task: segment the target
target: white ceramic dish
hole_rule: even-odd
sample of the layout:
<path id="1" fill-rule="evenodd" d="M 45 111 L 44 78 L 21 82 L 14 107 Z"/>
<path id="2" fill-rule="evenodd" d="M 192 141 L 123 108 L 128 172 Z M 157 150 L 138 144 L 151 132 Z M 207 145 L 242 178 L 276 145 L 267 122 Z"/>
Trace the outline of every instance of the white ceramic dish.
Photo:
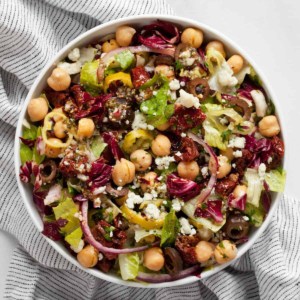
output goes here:
<path id="1" fill-rule="evenodd" d="M 20 148 L 19 136 L 22 136 L 22 127 L 23 121 L 26 116 L 26 110 L 29 100 L 34 97 L 38 97 L 46 85 L 46 80 L 58 62 L 62 60 L 73 48 L 83 46 L 106 35 L 114 32 L 119 25 L 128 24 L 135 26 L 140 26 L 148 24 L 157 19 L 160 19 L 176 23 L 182 27 L 197 27 L 203 30 L 205 39 L 216 39 L 222 41 L 225 45 L 228 53 L 240 53 L 254 68 L 264 84 L 263 85 L 268 95 L 274 103 L 278 111 L 280 111 L 279 103 L 269 86 L 263 74 L 244 50 L 243 50 L 232 41 L 221 33 L 204 24 L 184 18 L 164 15 L 143 15 L 115 20 L 96 27 L 81 35 L 64 47 L 43 69 L 29 91 L 21 112 L 16 131 L 15 142 L 15 151 L 14 155 L 16 176 L 19 189 L 28 212 L 34 223 L 40 232 L 43 230 L 43 223 L 32 200 L 32 190 L 30 186 L 22 183 L 19 178 L 19 169 L 21 164 L 19 152 Z M 64 257 L 76 266 L 90 274 L 102 279 L 118 284 L 135 287 L 158 288 L 176 286 L 191 283 L 201 279 L 198 277 L 192 276 L 172 282 L 149 284 L 135 282 L 125 281 L 114 275 L 102 273 L 100 270 L 83 268 L 69 252 L 62 243 L 53 241 L 45 237 L 49 244 Z M 249 241 L 238 248 L 238 255 L 236 259 L 226 264 L 220 265 L 202 273 L 200 278 L 205 278 L 212 275 L 225 268 L 243 255 L 254 243 L 266 228 L 278 204 L 280 196 L 279 194 L 273 194 L 273 201 L 268 215 L 261 227 L 252 231 L 249 238 Z"/>

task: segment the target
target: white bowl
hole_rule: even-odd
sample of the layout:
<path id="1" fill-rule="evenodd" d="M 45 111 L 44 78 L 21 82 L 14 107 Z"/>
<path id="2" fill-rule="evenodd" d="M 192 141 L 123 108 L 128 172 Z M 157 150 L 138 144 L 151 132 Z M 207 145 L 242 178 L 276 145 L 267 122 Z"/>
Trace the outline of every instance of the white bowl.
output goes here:
<path id="1" fill-rule="evenodd" d="M 19 155 L 20 145 L 19 136 L 22 136 L 22 127 L 23 121 L 26 116 L 26 110 L 29 100 L 40 95 L 46 85 L 46 80 L 58 62 L 65 58 L 72 48 L 83 46 L 106 35 L 114 32 L 119 25 L 128 24 L 135 26 L 140 26 L 151 23 L 157 19 L 173 22 L 183 27 L 197 27 L 203 30 L 205 39 L 216 39 L 222 41 L 225 45 L 228 53 L 240 53 L 254 68 L 264 84 L 263 85 L 268 95 L 278 109 L 279 103 L 262 73 L 245 51 L 228 38 L 221 33 L 204 24 L 189 19 L 178 17 L 163 15 L 142 15 L 114 20 L 96 27 L 79 36 L 63 48 L 43 69 L 29 91 L 21 112 L 16 131 L 15 142 L 15 151 L 14 155 L 15 163 L 15 170 L 19 189 L 28 212 L 40 233 L 43 229 L 43 224 L 39 214 L 32 200 L 32 188 L 28 185 L 21 182 L 19 178 L 19 169 L 21 164 Z M 149 284 L 135 282 L 125 281 L 114 275 L 102 273 L 101 271 L 94 269 L 83 268 L 69 252 L 61 242 L 57 242 L 45 237 L 49 244 L 65 258 L 76 266 L 90 274 L 102 279 L 119 284 L 133 287 L 156 288 L 169 287 L 192 283 L 201 279 L 195 276 L 191 276 L 183 279 L 172 282 Z M 217 266 L 210 270 L 205 271 L 201 274 L 201 278 L 205 278 L 214 274 L 225 268 L 243 255 L 253 244 L 263 232 L 267 226 L 278 204 L 280 196 L 279 194 L 273 194 L 273 199 L 269 213 L 261 227 L 253 230 L 250 235 L 249 241 L 238 248 L 238 254 L 235 260 L 225 264 Z"/>

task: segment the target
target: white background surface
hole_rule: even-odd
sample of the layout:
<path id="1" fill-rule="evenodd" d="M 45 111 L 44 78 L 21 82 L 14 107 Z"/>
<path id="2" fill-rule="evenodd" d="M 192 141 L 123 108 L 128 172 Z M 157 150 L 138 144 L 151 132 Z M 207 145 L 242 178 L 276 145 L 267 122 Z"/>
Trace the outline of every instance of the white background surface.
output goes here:
<path id="1" fill-rule="evenodd" d="M 281 121 L 284 125 L 286 144 L 286 167 L 288 174 L 286 189 L 286 194 L 300 199 L 300 191 L 297 177 L 300 166 L 300 159 L 299 155 L 300 143 L 299 125 L 300 121 L 300 98 L 299 94 L 300 86 L 300 1 L 296 0 L 253 0 L 249 1 L 233 0 L 167 0 L 174 9 L 176 15 L 191 18 L 211 26 L 225 34 L 241 46 L 256 62 L 264 72 L 280 101 L 279 105 Z M 16 245 L 15 239 L 0 231 L 0 299 L 3 299 L 4 283 L 13 249 Z"/>

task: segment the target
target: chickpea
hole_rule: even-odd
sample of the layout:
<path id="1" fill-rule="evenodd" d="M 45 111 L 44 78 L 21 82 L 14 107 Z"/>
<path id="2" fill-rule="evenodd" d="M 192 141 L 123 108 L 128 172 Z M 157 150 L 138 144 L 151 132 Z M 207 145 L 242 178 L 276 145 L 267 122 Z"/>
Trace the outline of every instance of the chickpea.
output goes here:
<path id="1" fill-rule="evenodd" d="M 280 126 L 276 116 L 272 115 L 270 115 L 265 117 L 258 123 L 259 131 L 263 136 L 268 137 L 272 137 L 280 133 Z"/>
<path id="2" fill-rule="evenodd" d="M 203 227 L 197 230 L 197 232 L 201 240 L 205 241 L 209 241 L 213 236 L 213 231 L 208 228 L 203 226 Z"/>
<path id="3" fill-rule="evenodd" d="M 86 245 L 77 255 L 77 259 L 80 264 L 84 267 L 89 268 L 93 267 L 96 265 L 98 261 L 98 257 L 99 253 L 97 249 L 96 249 L 91 245 Z"/>
<path id="4" fill-rule="evenodd" d="M 181 42 L 195 48 L 199 48 L 201 45 L 203 41 L 203 33 L 200 29 L 190 28 L 186 28 L 182 33 L 181 38 Z"/>
<path id="5" fill-rule="evenodd" d="M 235 244 L 228 240 L 224 240 L 218 244 L 214 251 L 214 255 L 217 262 L 217 263 L 222 264 L 232 260 L 237 256 L 237 249 L 235 245 Z"/>
<path id="6" fill-rule="evenodd" d="M 227 62 L 232 70 L 234 74 L 236 74 L 240 72 L 243 67 L 244 62 L 243 58 L 239 55 L 232 55 L 227 61 Z"/>
<path id="7" fill-rule="evenodd" d="M 214 246 L 213 244 L 206 241 L 201 241 L 196 245 L 195 249 L 196 257 L 198 262 L 203 263 L 209 260 L 212 256 L 214 252 Z"/>
<path id="8" fill-rule="evenodd" d="M 44 119 L 48 112 L 48 104 L 45 98 L 39 97 L 40 98 L 35 98 L 31 99 L 28 105 L 27 110 L 29 117 L 32 122 L 35 122 L 40 121 Z"/>
<path id="9" fill-rule="evenodd" d="M 140 149 L 135 151 L 130 155 L 130 160 L 134 163 L 136 171 L 144 171 L 148 169 L 151 166 L 152 162 L 152 155 L 144 150 Z"/>
<path id="10" fill-rule="evenodd" d="M 144 258 L 143 265 L 150 270 L 154 271 L 158 271 L 162 269 L 164 265 L 165 261 L 163 254 L 162 249 L 158 247 L 152 247 L 154 248 L 147 249 L 144 254 Z"/>
<path id="11" fill-rule="evenodd" d="M 53 158 L 57 158 L 62 151 L 62 148 L 57 147 L 53 147 L 47 144 L 45 146 L 45 155 L 48 157 Z M 57 145 L 61 144 L 61 140 L 56 138 L 49 138 L 48 141 L 55 145 Z"/>
<path id="12" fill-rule="evenodd" d="M 102 46 L 102 51 L 105 53 L 107 53 L 120 47 L 119 46 L 119 45 L 115 39 L 111 39 L 111 40 L 104 42 Z"/>
<path id="13" fill-rule="evenodd" d="M 156 177 L 157 179 L 157 174 L 154 172 L 149 172 L 145 174 L 143 178 L 149 182 L 149 184 L 145 183 L 141 183 L 141 188 L 143 192 L 146 192 L 148 188 L 150 188 L 154 186 L 155 185 Z"/>
<path id="14" fill-rule="evenodd" d="M 193 180 L 199 175 L 200 169 L 196 161 L 193 161 L 187 162 L 182 161 L 178 164 L 177 169 L 178 173 L 181 178 L 190 179 L 188 180 Z"/>
<path id="15" fill-rule="evenodd" d="M 156 127 L 157 129 L 161 131 L 165 131 L 166 130 L 170 127 L 170 123 L 168 122 L 165 123 L 157 126 Z"/>
<path id="16" fill-rule="evenodd" d="M 218 158 L 218 162 L 219 166 L 217 173 L 217 178 L 220 179 L 224 177 L 230 173 L 231 169 L 231 163 L 230 165 L 228 158 L 225 156 L 221 155 L 216 158 Z M 211 158 L 210 157 L 209 166 L 209 170 L 211 171 L 214 166 L 215 160 Z"/>
<path id="17" fill-rule="evenodd" d="M 159 65 L 155 67 L 155 73 L 163 75 L 169 79 L 169 80 L 173 80 L 175 77 L 174 68 L 172 66 L 164 65 Z"/>
<path id="18" fill-rule="evenodd" d="M 51 76 L 47 79 L 47 82 L 50 87 L 54 90 L 57 91 L 61 91 L 65 90 L 69 88 L 71 82 L 71 78 L 70 76 L 64 69 L 60 68 L 55 68 L 52 72 Z"/>
<path id="19" fill-rule="evenodd" d="M 124 25 L 119 27 L 118 27 L 116 31 L 116 40 L 119 45 L 123 47 L 126 47 L 130 45 L 133 37 L 136 32 L 136 30 L 132 27 Z"/>
<path id="20" fill-rule="evenodd" d="M 135 167 L 133 163 L 123 158 L 119 161 L 117 161 L 113 169 L 112 174 L 112 178 L 114 182 L 117 186 L 123 186 L 133 181 L 135 176 Z"/>
<path id="21" fill-rule="evenodd" d="M 221 149 L 220 154 L 227 157 L 230 162 L 234 157 L 233 152 L 234 152 L 233 148 L 227 147 L 226 150 L 222 150 Z"/>
<path id="22" fill-rule="evenodd" d="M 208 43 L 206 47 L 206 52 L 210 49 L 212 48 L 220 52 L 225 59 L 226 55 L 226 54 L 223 43 L 219 41 L 212 41 Z"/>
<path id="23" fill-rule="evenodd" d="M 167 137 L 163 135 L 159 134 L 152 142 L 151 148 L 154 154 L 158 156 L 166 156 L 170 154 L 171 150 L 171 143 L 168 137 Z"/>
<path id="24" fill-rule="evenodd" d="M 77 134 L 79 138 L 90 138 L 93 134 L 95 127 L 95 125 L 92 119 L 88 118 L 83 118 L 79 120 Z"/>
<path id="25" fill-rule="evenodd" d="M 67 130 L 67 126 L 64 122 L 60 121 L 59 121 L 57 122 L 56 122 L 53 128 L 55 136 L 58 138 L 62 139 L 66 137 Z"/>
<path id="26" fill-rule="evenodd" d="M 234 198 L 239 198 L 246 194 L 247 192 L 247 187 L 244 185 L 237 185 L 233 191 L 233 194 Z"/>

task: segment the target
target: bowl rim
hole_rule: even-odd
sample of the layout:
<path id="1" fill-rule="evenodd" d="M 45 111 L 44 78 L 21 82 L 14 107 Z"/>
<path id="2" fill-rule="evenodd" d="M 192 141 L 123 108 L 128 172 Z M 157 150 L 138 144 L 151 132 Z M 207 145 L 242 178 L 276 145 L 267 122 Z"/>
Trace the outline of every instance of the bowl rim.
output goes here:
<path id="1" fill-rule="evenodd" d="M 127 23 L 141 21 L 141 19 L 148 22 L 160 19 L 180 24 L 183 23 L 188 23 L 192 26 L 200 28 L 204 31 L 217 36 L 228 45 L 234 49 L 246 59 L 255 70 L 261 79 L 264 87 L 275 105 L 277 111 L 281 111 L 279 103 L 269 83 L 264 74 L 248 54 L 248 53 L 224 34 L 208 25 L 192 19 L 164 14 L 145 14 L 116 19 L 99 25 L 81 34 L 63 47 L 59 52 L 54 55 L 51 59 L 39 73 L 28 93 L 19 116 L 15 135 L 14 148 L 14 157 L 15 173 L 18 187 L 24 204 L 34 224 L 40 233 L 43 229 L 41 223 L 40 216 L 37 217 L 30 205 L 31 200 L 26 196 L 24 186 L 19 177 L 19 169 L 21 164 L 19 155 L 20 147 L 19 137 L 22 131 L 23 121 L 25 118 L 28 103 L 43 77 L 57 62 L 59 57 L 71 50 L 74 46 L 82 40 L 110 26 L 116 26 L 121 23 Z M 191 276 L 176 281 L 160 283 L 146 283 L 130 281 L 125 281 L 118 277 L 103 273 L 99 270 L 83 268 L 71 254 L 61 248 L 58 243 L 42 235 L 54 249 L 71 263 L 89 274 L 113 283 L 131 287 L 156 288 L 172 287 L 185 284 L 189 284 L 208 277 L 220 271 L 233 263 L 246 253 L 267 227 L 277 207 L 281 197 L 281 193 L 276 193 L 271 205 L 269 213 L 261 226 L 256 230 L 247 243 L 246 243 L 239 249 L 237 257 L 233 260 L 225 264 L 217 266 L 210 270 L 201 273 L 201 276 Z M 282 122 L 279 122 L 282 130 L 281 133 L 283 140 L 285 131 Z M 282 165 L 285 166 L 285 158 Z"/>

